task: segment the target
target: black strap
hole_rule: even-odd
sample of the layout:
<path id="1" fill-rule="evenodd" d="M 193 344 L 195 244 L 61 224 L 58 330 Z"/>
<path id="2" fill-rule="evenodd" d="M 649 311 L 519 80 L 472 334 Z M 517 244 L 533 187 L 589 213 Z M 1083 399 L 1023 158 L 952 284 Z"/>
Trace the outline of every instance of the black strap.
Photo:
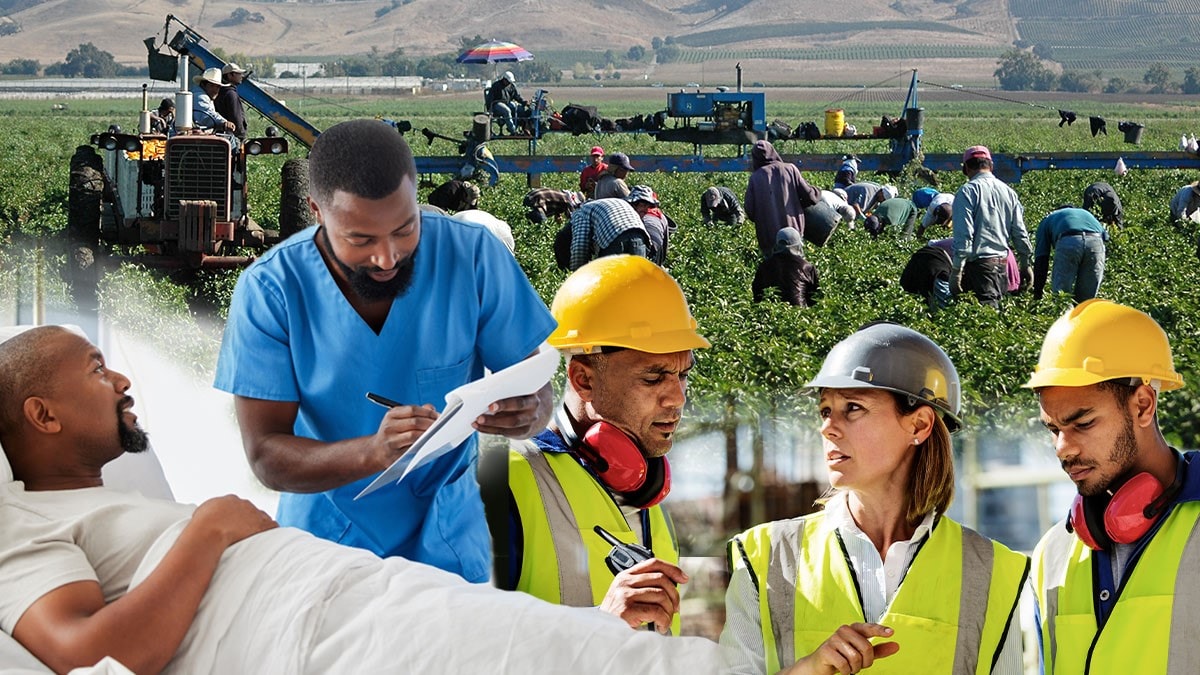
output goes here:
<path id="1" fill-rule="evenodd" d="M 493 559 L 493 583 L 497 588 L 512 590 L 510 563 L 510 491 L 508 478 L 509 464 L 509 449 L 507 443 L 481 443 L 477 474 L 487 523 L 492 537 Z"/>

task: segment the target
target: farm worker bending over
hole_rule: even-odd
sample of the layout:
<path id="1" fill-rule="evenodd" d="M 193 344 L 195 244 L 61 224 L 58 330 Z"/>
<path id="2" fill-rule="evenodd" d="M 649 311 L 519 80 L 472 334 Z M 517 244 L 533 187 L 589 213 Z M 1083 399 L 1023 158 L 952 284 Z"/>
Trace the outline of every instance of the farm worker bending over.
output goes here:
<path id="1" fill-rule="evenodd" d="M 1034 580 L 1038 609 L 1042 670 L 1047 675 L 1088 672 L 1098 675 L 1135 672 L 1174 675 L 1200 672 L 1200 642 L 1196 638 L 1195 610 L 1200 604 L 1200 527 L 1200 472 L 1196 452 L 1180 453 L 1168 445 L 1157 423 L 1158 392 L 1182 388 L 1184 379 L 1175 371 L 1168 337 L 1151 317 L 1135 309 L 1095 298 L 1070 309 L 1051 326 L 1045 338 L 1036 369 L 1025 386 L 1038 393 L 1042 422 L 1052 435 L 1054 452 L 1079 492 L 1066 519 L 1044 535 L 1034 552 Z"/>
<path id="2" fill-rule="evenodd" d="M 649 632 L 636 632 L 608 614 L 551 605 L 526 595 L 502 592 L 400 557 L 382 559 L 366 551 L 337 545 L 292 528 L 282 528 L 248 502 L 231 495 L 209 500 L 197 507 L 105 488 L 100 468 L 124 453 L 146 449 L 147 436 L 137 425 L 128 377 L 105 367 L 103 355 L 83 337 L 59 327 L 39 327 L 0 343 L 0 437 L 12 468 L 0 452 L 0 627 L 58 673 L 111 656 L 138 673 L 328 673 L 395 672 L 446 673 L 570 673 L 715 675 L 723 671 L 718 645 L 702 638 L 664 638 Z"/>
<path id="3" fill-rule="evenodd" d="M 870 673 L 950 675 L 1023 672 L 1017 602 L 1029 570 L 1029 559 L 962 526 L 944 515 L 953 496 L 954 478 L 950 433 L 959 427 L 960 385 L 954 365 L 935 343 L 913 330 L 893 324 L 874 324 L 853 334 L 833 347 L 809 387 L 820 393 L 818 405 L 830 482 L 835 491 L 823 511 L 800 518 L 758 525 L 730 541 L 729 556 L 733 571 L 727 595 L 727 622 L 721 638 L 736 673 L 852 673 L 868 668 Z"/>
<path id="4" fill-rule="evenodd" d="M 649 235 L 640 215 L 624 198 L 605 198 L 586 201 L 571 216 L 570 223 L 569 270 L 574 271 L 594 259 L 609 255 L 628 254 L 649 258 L 652 254 Z"/>
<path id="5" fill-rule="evenodd" d="M 550 309 L 560 324 L 548 341 L 567 355 L 567 372 L 563 397 L 548 428 L 530 440 L 501 449 L 499 471 L 492 470 L 491 448 L 485 452 L 481 482 L 486 496 L 498 490 L 499 529 L 493 516 L 498 586 L 523 591 L 553 603 L 585 607 L 597 606 L 636 627 L 649 622 L 660 632 L 679 634 L 679 593 L 676 585 L 689 580 L 678 566 L 678 543 L 669 517 L 660 504 L 671 488 L 668 455 L 683 411 L 694 349 L 710 347 L 697 330 L 681 288 L 664 270 L 639 256 L 619 255 L 594 260 L 569 276 L 557 293 Z M 614 575 L 604 561 L 613 546 L 592 530 L 599 525 L 623 542 L 645 546 L 654 556 Z"/>
<path id="6" fill-rule="evenodd" d="M 770 141 L 759 140 L 752 147 L 752 165 L 753 169 L 744 198 L 746 216 L 755 224 L 757 243 L 763 259 L 769 257 L 774 248 L 778 231 L 789 226 L 803 235 L 805 227 L 804 209 L 817 203 L 820 199 L 820 191 L 807 183 L 798 165 L 784 162 Z"/>
<path id="7" fill-rule="evenodd" d="M 967 291 L 974 293 L 980 303 L 997 307 L 1007 285 L 1006 260 L 1010 239 L 1020 266 L 1020 288 L 1027 288 L 1033 281 L 1032 250 L 1024 222 L 1022 206 L 1016 193 L 992 173 L 992 156 L 986 146 L 972 146 L 965 151 L 962 160 L 962 170 L 969 180 L 956 193 L 953 204 L 953 233 L 954 245 L 951 281 L 954 292 Z"/>
<path id="8" fill-rule="evenodd" d="M 245 449 L 255 474 L 269 487 L 282 491 L 278 521 L 344 544 L 428 563 L 481 583 L 489 578 L 491 548 L 475 475 L 475 436 L 402 481 L 354 502 L 361 489 L 405 451 L 436 418 L 446 392 L 482 376 L 484 367 L 500 371 L 533 353 L 554 328 L 554 320 L 505 246 L 485 228 L 418 210 L 415 163 L 407 142 L 388 125 L 371 119 L 338 124 L 321 134 L 309 155 L 310 203 L 318 223 L 271 249 L 242 274 L 235 289 L 219 357 L 215 387 L 233 394 Z M 502 400 L 474 423 L 478 430 L 520 439 L 544 427 L 552 408 L 552 391 L 549 383 L 535 395 Z M 364 398 L 371 391 L 402 404 L 385 411 Z"/>
<path id="9" fill-rule="evenodd" d="M 1053 249 L 1054 263 L 1051 278 L 1051 291 L 1072 293 L 1077 303 L 1096 296 L 1104 274 L 1108 233 L 1106 227 L 1088 211 L 1067 205 L 1056 209 L 1040 222 L 1035 235 L 1036 244 L 1034 270 L 1033 294 L 1035 299 L 1040 299 L 1046 282 L 1050 255 Z"/>

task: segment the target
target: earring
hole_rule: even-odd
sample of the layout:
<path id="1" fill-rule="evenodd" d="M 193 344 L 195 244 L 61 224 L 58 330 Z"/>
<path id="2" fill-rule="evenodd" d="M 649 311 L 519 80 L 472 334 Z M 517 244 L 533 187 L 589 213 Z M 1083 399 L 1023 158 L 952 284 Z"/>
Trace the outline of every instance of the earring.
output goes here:
<path id="1" fill-rule="evenodd" d="M 913 441 L 913 445 L 918 445 L 920 444 L 920 440 L 918 438 L 914 438 Z"/>

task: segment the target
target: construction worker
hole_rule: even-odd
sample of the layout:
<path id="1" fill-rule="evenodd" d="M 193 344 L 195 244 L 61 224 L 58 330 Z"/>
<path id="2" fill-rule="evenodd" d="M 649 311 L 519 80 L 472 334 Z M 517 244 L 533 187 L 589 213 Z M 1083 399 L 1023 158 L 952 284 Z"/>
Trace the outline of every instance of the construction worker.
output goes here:
<path id="1" fill-rule="evenodd" d="M 1078 491 L 1066 520 L 1046 533 L 1034 552 L 1034 582 L 1038 607 L 1042 673 L 1151 673 L 1171 675 L 1200 672 L 1200 642 L 1196 638 L 1196 613 L 1200 603 L 1200 527 L 1200 472 L 1192 469 L 1197 452 L 1180 453 L 1168 445 L 1157 423 L 1158 392 L 1182 388 L 1184 380 L 1174 368 L 1169 340 L 1160 326 L 1146 313 L 1109 301 L 1092 298 L 1067 311 L 1048 330 L 1036 369 L 1026 386 L 1038 393 L 1043 424 L 1052 434 L 1056 456 Z"/>
<path id="2" fill-rule="evenodd" d="M 670 519 L 660 504 L 671 488 L 668 459 L 685 401 L 694 350 L 711 346 L 699 333 L 680 286 L 661 268 L 641 256 L 619 255 L 595 259 L 565 279 L 550 308 L 559 325 L 547 342 L 567 355 L 566 389 L 547 429 L 530 440 L 485 453 L 479 477 L 496 550 L 496 585 L 519 590 L 556 604 L 598 607 L 625 620 L 632 628 L 651 623 L 657 631 L 679 634 L 679 597 L 677 585 L 689 579 L 678 567 L 678 544 Z M 654 556 L 616 574 L 606 559 L 615 547 L 593 529 L 598 525 L 619 540 L 648 548 Z"/>
<path id="3" fill-rule="evenodd" d="M 817 390 L 826 462 L 833 491 L 820 513 L 756 526 L 730 541 L 729 556 L 732 574 L 727 595 L 726 626 L 720 638 L 735 673 L 853 673 L 869 667 L 871 673 L 976 674 L 1022 674 L 1019 621 L 1015 609 L 1030 566 L 1028 559 L 944 516 L 954 493 L 954 474 L 950 434 L 959 427 L 960 383 L 953 363 L 935 343 L 910 328 L 884 323 L 867 326 L 834 346 L 809 386 Z"/>

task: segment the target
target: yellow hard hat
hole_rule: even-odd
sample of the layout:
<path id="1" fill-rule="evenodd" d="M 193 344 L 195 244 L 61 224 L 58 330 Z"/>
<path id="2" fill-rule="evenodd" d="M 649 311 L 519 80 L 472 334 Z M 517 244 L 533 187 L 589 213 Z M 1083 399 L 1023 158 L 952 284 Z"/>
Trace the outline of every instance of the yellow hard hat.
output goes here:
<path id="1" fill-rule="evenodd" d="M 1030 379 L 1024 386 L 1030 388 L 1057 386 L 1080 387 L 1120 378 L 1137 378 L 1147 384 L 1158 382 L 1162 391 L 1183 387 L 1183 379 L 1174 369 L 1168 337 L 1159 325 L 1148 315 L 1138 310 L 1106 300 L 1090 299 L 1070 309 L 1051 326 L 1044 340 L 1038 363 Z"/>
<path id="2" fill-rule="evenodd" d="M 709 347 L 710 343 L 697 332 L 697 323 L 691 315 L 681 287 L 667 272 L 644 257 L 631 255 L 617 255 L 598 258 L 578 269 L 566 279 L 553 300 L 551 312 L 559 325 L 547 340 L 553 347 L 578 353 L 591 353 L 601 346 L 622 347 L 650 353 L 662 354 Z"/>

